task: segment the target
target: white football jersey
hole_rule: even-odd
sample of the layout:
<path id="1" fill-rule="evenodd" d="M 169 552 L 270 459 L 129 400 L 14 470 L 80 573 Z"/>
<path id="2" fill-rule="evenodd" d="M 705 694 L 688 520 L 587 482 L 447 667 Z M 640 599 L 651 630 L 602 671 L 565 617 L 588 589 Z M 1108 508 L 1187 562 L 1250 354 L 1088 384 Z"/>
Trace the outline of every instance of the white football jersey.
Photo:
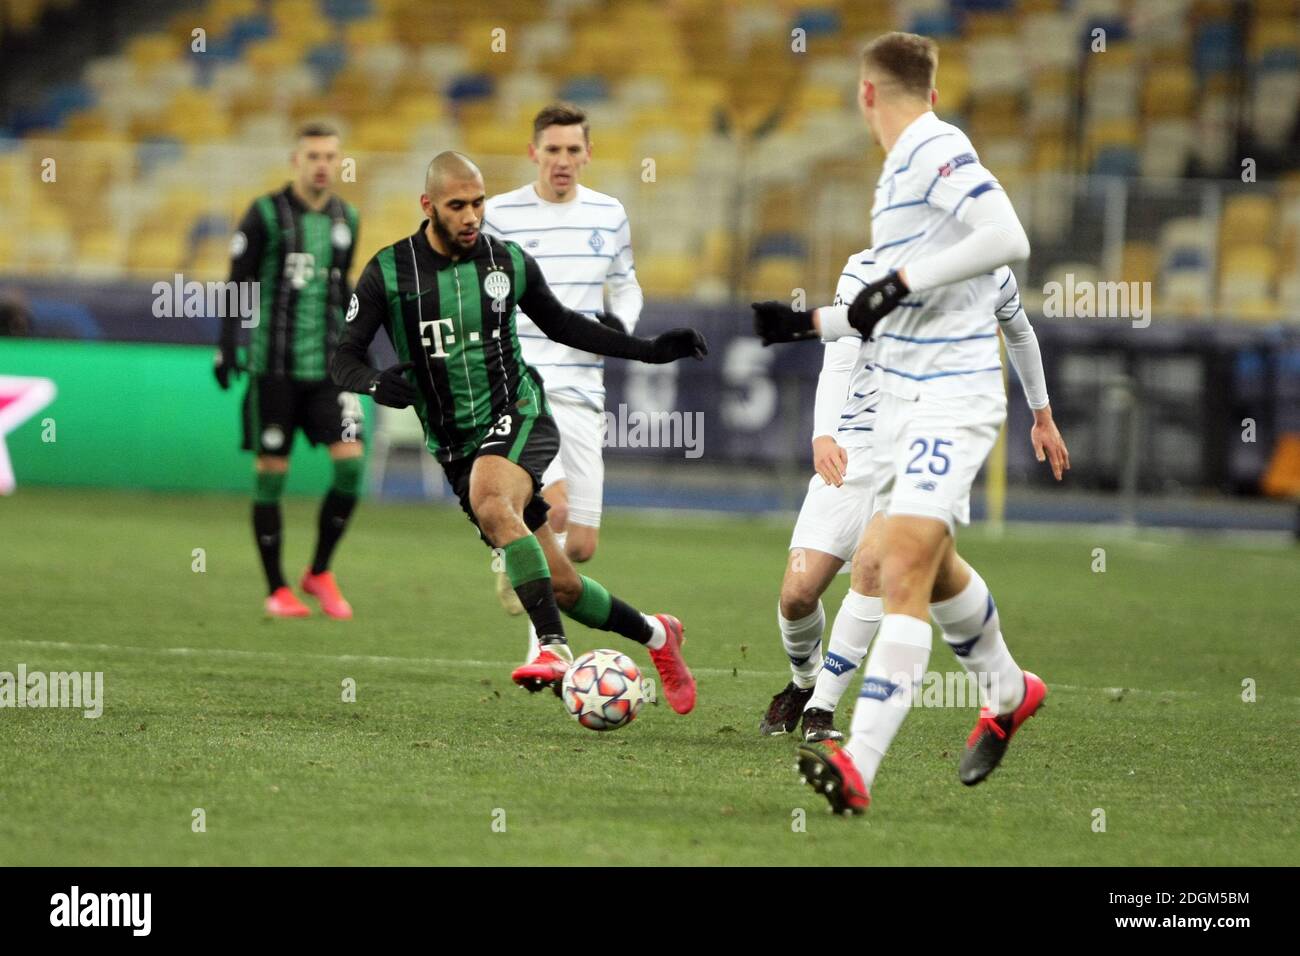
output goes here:
<path id="1" fill-rule="evenodd" d="M 576 198 L 566 203 L 552 203 L 541 199 L 532 183 L 487 199 L 483 232 L 518 243 L 537 262 L 553 292 L 563 305 L 591 316 L 604 310 L 616 314 L 630 333 L 639 319 L 643 299 L 634 271 L 628 216 L 618 199 L 578 185 Z M 548 395 L 583 403 L 604 410 L 603 357 L 551 341 L 521 310 L 517 315 L 517 328 L 525 361 L 542 375 Z"/>
<path id="2" fill-rule="evenodd" d="M 910 295 L 875 326 L 876 357 L 882 389 L 905 398 L 914 398 L 923 393 L 937 396 L 994 393 L 1003 389 L 995 313 L 1000 278 L 991 273 Z M 995 177 L 982 164 L 965 133 L 928 111 L 910 123 L 887 155 L 876 190 L 872 214 L 872 247 L 879 266 L 895 271 L 920 258 L 938 255 L 971 232 L 961 219 L 963 206 L 985 191 L 1002 188 Z"/>
<path id="3" fill-rule="evenodd" d="M 843 447 L 861 447 L 871 444 L 880 384 L 874 361 L 875 339 L 844 338 L 827 344 L 827 348 L 835 349 L 850 348 L 855 352 L 854 363 L 836 437 L 837 444 Z M 837 284 L 834 305 L 844 305 L 852 302 L 863 287 L 887 274 L 888 269 L 878 264 L 872 249 L 868 248 L 849 257 Z"/>

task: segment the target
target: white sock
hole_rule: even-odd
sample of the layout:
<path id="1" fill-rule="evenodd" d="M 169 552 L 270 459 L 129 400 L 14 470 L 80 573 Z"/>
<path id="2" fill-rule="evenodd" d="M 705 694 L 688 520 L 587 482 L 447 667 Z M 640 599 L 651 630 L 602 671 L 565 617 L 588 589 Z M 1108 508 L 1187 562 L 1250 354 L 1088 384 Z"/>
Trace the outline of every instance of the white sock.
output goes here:
<path id="1" fill-rule="evenodd" d="M 652 636 L 646 645 L 648 649 L 657 650 L 661 648 L 665 645 L 667 637 L 667 633 L 663 624 L 657 617 L 643 613 L 643 617 L 651 627 L 653 631 Z"/>
<path id="2" fill-rule="evenodd" d="M 931 650 L 932 634 L 930 623 L 902 614 L 888 614 L 883 617 L 876 640 L 865 665 L 862 691 L 853 715 L 847 750 L 861 773 L 865 784 L 869 787 L 890 744 L 901 726 L 925 672 Z"/>
<path id="3" fill-rule="evenodd" d="M 815 684 L 821 664 L 820 647 L 825 621 L 824 607 L 819 600 L 815 611 L 800 620 L 791 621 L 786 619 L 778 608 L 777 618 L 784 649 L 790 661 L 793 682 L 800 688 L 811 688 Z"/>
<path id="4" fill-rule="evenodd" d="M 828 649 L 817 678 L 814 693 L 805 709 L 815 708 L 834 712 L 855 671 L 865 657 L 883 616 L 883 599 L 848 590 L 833 623 Z"/>
<path id="5" fill-rule="evenodd" d="M 530 663 L 537 657 L 540 652 L 537 633 L 535 627 L 530 621 L 528 627 L 529 643 L 525 663 Z"/>
<path id="6" fill-rule="evenodd" d="M 944 639 L 967 671 L 976 675 L 982 706 L 988 707 L 998 714 L 1010 713 L 1022 702 L 1024 693 L 1024 676 L 1011 655 L 1001 634 L 999 616 L 989 589 L 979 574 L 972 567 L 970 580 L 966 588 L 954 597 L 930 605 L 931 615 L 942 631 Z"/>

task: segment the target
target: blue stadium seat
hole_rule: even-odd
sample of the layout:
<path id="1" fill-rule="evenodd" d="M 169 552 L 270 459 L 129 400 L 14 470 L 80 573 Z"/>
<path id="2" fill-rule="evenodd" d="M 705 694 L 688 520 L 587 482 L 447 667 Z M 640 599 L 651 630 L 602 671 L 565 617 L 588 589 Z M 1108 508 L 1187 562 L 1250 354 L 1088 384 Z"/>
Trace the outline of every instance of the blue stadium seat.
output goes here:
<path id="1" fill-rule="evenodd" d="M 1133 147 L 1125 146 L 1109 146 L 1101 149 L 1093 163 L 1091 172 L 1098 175 L 1106 175 L 1132 177 L 1138 175 L 1140 166 L 1138 152 Z"/>
<path id="2" fill-rule="evenodd" d="M 766 257 L 783 256 L 781 257 L 805 257 L 806 249 L 803 239 L 792 233 L 781 232 L 764 235 L 756 242 L 750 256 L 751 263 Z"/>
<path id="3" fill-rule="evenodd" d="M 448 85 L 447 95 L 453 102 L 458 103 L 492 97 L 494 90 L 494 85 L 491 76 L 484 74 L 468 74 L 456 78 Z"/>
<path id="4" fill-rule="evenodd" d="M 319 76 L 323 85 L 327 85 L 332 82 L 334 75 L 340 71 L 346 63 L 347 57 L 346 48 L 340 43 L 334 42 L 315 46 L 306 56 L 305 61 Z"/>
<path id="5" fill-rule="evenodd" d="M 1238 39 L 1234 25 L 1226 21 L 1215 21 L 1203 25 L 1197 33 L 1194 44 L 1194 60 L 1196 71 L 1200 76 L 1227 71 L 1232 67 L 1237 58 Z"/>
<path id="6" fill-rule="evenodd" d="M 839 33 L 841 26 L 838 10 L 813 8 L 800 10 L 796 13 L 790 28 L 800 28 L 804 30 L 807 37 L 812 38 L 824 36 L 832 36 Z"/>
<path id="7" fill-rule="evenodd" d="M 574 77 L 563 86 L 560 92 L 561 99 L 577 103 L 587 103 L 608 100 L 610 96 L 610 91 L 607 83 L 603 77 L 594 75 Z"/>
<path id="8" fill-rule="evenodd" d="M 960 36 L 961 31 L 960 22 L 950 10 L 930 10 L 916 13 L 907 24 L 907 31 L 940 39 Z"/>
<path id="9" fill-rule="evenodd" d="M 338 22 L 343 22 L 371 17 L 374 12 L 372 0 L 322 0 L 321 7 L 325 15 Z"/>

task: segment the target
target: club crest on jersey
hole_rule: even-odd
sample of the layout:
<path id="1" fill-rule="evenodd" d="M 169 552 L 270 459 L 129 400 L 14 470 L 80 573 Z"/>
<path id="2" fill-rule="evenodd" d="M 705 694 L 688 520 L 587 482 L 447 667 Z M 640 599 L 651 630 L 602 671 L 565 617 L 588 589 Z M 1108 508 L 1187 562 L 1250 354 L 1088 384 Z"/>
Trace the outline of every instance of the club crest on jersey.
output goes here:
<path id="1" fill-rule="evenodd" d="M 248 245 L 247 237 L 244 232 L 241 230 L 235 232 L 231 239 L 230 248 L 230 257 L 237 259 L 243 256 L 247 249 Z"/>
<path id="2" fill-rule="evenodd" d="M 341 249 L 347 249 L 352 243 L 352 233 L 350 228 L 346 222 L 340 220 L 335 222 L 331 230 L 331 241 L 334 248 Z"/>
<path id="3" fill-rule="evenodd" d="M 315 258 L 311 253 L 299 252 L 294 252 L 284 255 L 284 275 L 289 279 L 292 286 L 295 290 L 302 290 L 311 282 L 315 275 Z"/>
<path id="4" fill-rule="evenodd" d="M 353 293 L 345 317 L 345 321 L 349 323 L 353 321 L 357 315 L 359 310 L 359 301 L 357 295 Z"/>
<path id="5" fill-rule="evenodd" d="M 485 292 L 493 299 L 497 301 L 503 300 L 510 294 L 511 288 L 510 280 L 503 270 L 493 269 L 487 274 L 483 286 Z"/>
<path id="6" fill-rule="evenodd" d="M 939 176 L 946 177 L 961 166 L 976 162 L 975 156 L 969 152 L 958 156 L 952 159 L 938 168 Z"/>
<path id="7" fill-rule="evenodd" d="M 599 230 L 594 230 L 589 238 L 588 243 L 593 251 L 599 253 L 603 246 L 605 241 Z"/>
<path id="8" fill-rule="evenodd" d="M 272 425 L 266 428 L 263 432 L 261 438 L 262 446 L 269 450 L 277 450 L 283 446 L 285 438 L 284 432 L 277 426 Z"/>

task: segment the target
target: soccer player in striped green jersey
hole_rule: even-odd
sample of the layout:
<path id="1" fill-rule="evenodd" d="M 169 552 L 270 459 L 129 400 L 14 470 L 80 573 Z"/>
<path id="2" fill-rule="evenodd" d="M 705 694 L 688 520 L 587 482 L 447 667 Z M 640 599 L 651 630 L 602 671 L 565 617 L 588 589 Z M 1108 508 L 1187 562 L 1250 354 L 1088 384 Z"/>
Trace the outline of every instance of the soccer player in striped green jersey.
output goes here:
<path id="1" fill-rule="evenodd" d="M 560 614 L 645 644 L 661 676 L 666 697 L 675 711 L 686 714 L 695 704 L 695 683 L 680 653 L 684 628 L 671 614 L 645 615 L 612 595 L 597 582 L 576 572 L 546 521 L 548 506 L 541 494 L 542 474 L 559 449 L 559 437 L 540 376 L 524 362 L 515 326 L 515 306 L 521 307 L 541 330 L 556 341 L 598 354 L 660 364 L 707 353 L 703 337 L 692 329 L 676 329 L 652 339 L 628 335 L 559 304 L 534 260 L 516 244 L 481 233 L 486 194 L 481 172 L 466 156 L 450 151 L 435 156 L 428 169 L 421 205 L 427 218 L 415 232 L 378 252 L 364 269 L 346 313 L 346 329 L 331 368 L 340 388 L 372 394 L 377 402 L 394 407 L 414 406 L 425 430 L 428 450 L 439 460 L 466 513 L 488 545 L 503 551 L 507 576 L 539 635 L 540 656 L 513 671 L 514 682 L 530 690 L 558 686 L 572 660 Z M 387 332 L 400 362 L 381 372 L 367 364 L 367 349 L 381 327 Z"/>
<path id="2" fill-rule="evenodd" d="M 361 406 L 355 395 L 340 390 L 328 377 L 328 362 L 341 328 L 359 222 L 356 210 L 331 191 L 340 163 L 338 133 L 329 124 L 311 123 L 301 127 L 293 157 L 294 179 L 283 188 L 255 199 L 232 238 L 230 282 L 257 285 L 258 320 L 250 330 L 246 368 L 241 368 L 237 358 L 237 329 L 235 316 L 224 316 L 214 371 L 221 389 L 229 388 L 231 376 L 245 369 L 251 376 L 243 407 L 244 449 L 255 452 L 256 489 L 252 516 L 254 534 L 268 584 L 265 613 L 278 617 L 303 617 L 311 613 L 288 585 L 281 568 L 282 523 L 280 501 L 295 433 L 301 429 L 311 445 L 326 444 L 333 464 L 333 480 L 320 508 L 316 554 L 300 580 L 301 589 L 317 598 L 325 614 L 337 619 L 351 619 L 352 609 L 342 595 L 328 565 L 356 504 L 362 477 Z"/>

